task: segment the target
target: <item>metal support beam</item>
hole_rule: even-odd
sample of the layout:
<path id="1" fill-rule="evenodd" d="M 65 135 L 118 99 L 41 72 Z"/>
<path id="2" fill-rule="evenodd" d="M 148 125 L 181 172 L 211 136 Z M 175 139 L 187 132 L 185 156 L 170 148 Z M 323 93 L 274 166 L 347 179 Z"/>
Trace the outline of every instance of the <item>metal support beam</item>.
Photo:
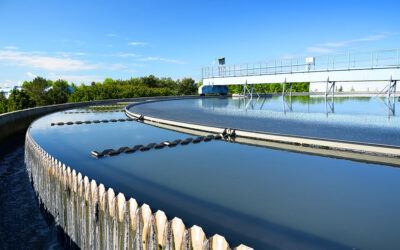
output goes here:
<path id="1" fill-rule="evenodd" d="M 326 82 L 326 86 L 325 97 L 327 97 L 328 93 L 329 79 L 329 77 L 328 77 Z"/>
<path id="2" fill-rule="evenodd" d="M 286 77 L 283 83 L 282 97 L 284 97 L 285 93 L 286 79 Z"/>
<path id="3" fill-rule="evenodd" d="M 332 97 L 334 97 L 335 85 L 335 81 L 329 81 L 329 77 L 328 77 L 326 82 L 326 86 L 325 97 L 328 97 L 330 93 L 332 93 Z"/>
<path id="4" fill-rule="evenodd" d="M 394 99 L 395 98 L 396 90 L 397 81 L 396 80 L 392 80 L 392 76 L 391 75 L 389 82 L 387 93 L 388 100 L 392 94 Z"/>
<path id="5" fill-rule="evenodd" d="M 388 115 L 390 118 L 390 115 L 395 115 L 395 105 L 396 99 L 395 101 L 396 92 L 396 88 L 397 82 L 396 80 L 392 80 L 392 76 L 391 75 L 389 82 L 389 84 L 387 88 L 387 99 Z M 393 104 L 390 99 L 391 99 L 391 94 L 393 97 Z"/>

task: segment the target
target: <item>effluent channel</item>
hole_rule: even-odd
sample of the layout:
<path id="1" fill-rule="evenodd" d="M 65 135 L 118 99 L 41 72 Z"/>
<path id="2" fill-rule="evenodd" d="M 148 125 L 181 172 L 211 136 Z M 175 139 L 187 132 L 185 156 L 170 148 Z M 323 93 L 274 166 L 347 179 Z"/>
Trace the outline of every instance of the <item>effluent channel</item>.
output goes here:
<path id="1" fill-rule="evenodd" d="M 187 227 L 198 225 L 203 228 L 208 237 L 217 233 L 226 237 L 231 246 L 242 244 L 258 249 L 397 249 L 400 245 L 400 214 L 400 198 L 400 161 L 397 157 L 388 161 L 374 161 L 374 156 L 347 157 L 340 151 L 323 154 L 312 149 L 305 152 L 293 149 L 292 145 L 270 146 L 232 138 L 213 138 L 208 141 L 203 139 L 196 143 L 180 144 L 130 152 L 123 152 L 112 156 L 94 157 L 91 152 L 154 143 L 195 138 L 203 133 L 170 126 L 154 124 L 128 119 L 122 105 L 117 107 L 90 107 L 70 110 L 49 114 L 33 122 L 29 130 L 33 140 L 49 154 L 83 175 L 114 189 L 115 193 L 123 193 L 127 198 L 132 197 L 140 204 L 147 203 L 153 211 L 160 209 L 170 218 L 180 217 Z M 299 136 L 393 146 L 400 146 L 400 119 L 393 110 L 398 100 L 387 102 L 386 98 L 363 97 L 338 97 L 332 98 L 301 96 L 290 98 L 274 97 L 234 98 L 224 97 L 188 99 L 148 102 L 128 106 L 127 111 L 164 119 L 205 125 Z"/>

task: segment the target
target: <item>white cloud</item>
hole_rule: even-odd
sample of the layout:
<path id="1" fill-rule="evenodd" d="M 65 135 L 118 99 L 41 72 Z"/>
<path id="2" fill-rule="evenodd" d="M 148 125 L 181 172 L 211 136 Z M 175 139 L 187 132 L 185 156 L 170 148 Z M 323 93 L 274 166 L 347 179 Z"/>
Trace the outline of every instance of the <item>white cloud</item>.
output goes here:
<path id="1" fill-rule="evenodd" d="M 61 55 L 65 57 L 74 56 L 72 55 L 76 56 L 80 56 L 87 55 L 86 53 L 80 52 L 54 52 L 58 55 Z"/>
<path id="2" fill-rule="evenodd" d="M 138 54 L 132 53 L 117 53 L 115 54 L 104 54 L 101 56 L 110 57 L 120 57 L 124 58 L 129 57 L 139 57 L 143 56 Z"/>
<path id="3" fill-rule="evenodd" d="M 127 53 L 125 54 L 118 54 L 119 57 L 135 57 L 139 55 L 132 53 Z"/>
<path id="4" fill-rule="evenodd" d="M 100 63 L 96 65 L 97 67 L 97 68 L 109 70 L 117 70 L 127 68 L 127 65 L 125 64 L 120 63 L 110 64 L 109 64 Z"/>
<path id="5" fill-rule="evenodd" d="M 54 81 L 60 79 L 65 80 L 71 83 L 72 82 L 77 83 L 75 84 L 85 83 L 89 83 L 93 81 L 98 82 L 103 80 L 103 78 L 97 75 L 68 75 L 51 73 L 48 76 L 48 78 Z"/>
<path id="6" fill-rule="evenodd" d="M 31 78 L 35 78 L 38 77 L 34 74 L 30 72 L 26 72 L 26 75 Z"/>
<path id="7" fill-rule="evenodd" d="M 87 64 L 83 61 L 74 59 L 44 56 L 37 55 L 36 53 L 27 52 L 11 51 L 0 51 L 0 61 L 4 62 L 8 65 L 12 65 L 30 67 L 41 69 L 56 71 L 69 71 L 84 70 L 93 69 L 97 66 Z"/>
<path id="8" fill-rule="evenodd" d="M 349 40 L 337 42 L 326 43 L 321 46 L 328 47 L 343 47 L 349 45 L 353 43 L 356 43 L 370 41 L 375 41 L 385 39 L 389 36 L 386 34 L 380 34 L 378 35 L 372 35 L 356 39 Z"/>
<path id="9" fill-rule="evenodd" d="M 144 46 L 149 44 L 146 42 L 131 42 L 127 45 L 136 46 Z"/>
<path id="10" fill-rule="evenodd" d="M 333 53 L 333 50 L 328 48 L 318 47 L 308 47 L 306 50 L 309 52 L 314 53 L 318 53 L 322 54 L 327 53 L 327 54 L 329 53 Z"/>
<path id="11" fill-rule="evenodd" d="M 134 64 L 130 64 L 130 66 L 137 67 L 144 67 L 144 65 L 142 64 L 132 63 Z"/>
<path id="12" fill-rule="evenodd" d="M 5 82 L 1 83 L 0 84 L 0 88 L 10 88 L 16 86 L 22 86 L 22 81 L 15 81 L 9 80 L 5 80 Z"/>
<path id="13" fill-rule="evenodd" d="M 185 62 L 173 59 L 169 59 L 157 57 L 144 57 L 146 58 L 137 59 L 140 61 L 158 61 L 170 63 L 179 64 L 188 64 Z"/>
<path id="14" fill-rule="evenodd" d="M 106 35 L 109 37 L 117 37 L 117 35 L 113 33 L 110 33 Z"/>
<path id="15" fill-rule="evenodd" d="M 10 50 L 17 50 L 18 48 L 14 46 L 5 46 L 5 49 Z"/>
<path id="16" fill-rule="evenodd" d="M 371 35 L 355 39 L 348 40 L 335 42 L 328 42 L 320 45 L 308 47 L 306 50 L 309 52 L 314 53 L 323 54 L 334 53 L 337 48 L 340 48 L 349 46 L 355 43 L 359 43 L 373 41 L 381 40 L 386 39 L 389 35 L 393 35 L 394 33 L 393 34 L 387 33 L 382 33 L 384 34 Z"/>
<path id="17" fill-rule="evenodd" d="M 130 69 L 128 70 L 124 70 L 124 72 L 129 73 L 135 73 L 139 72 L 136 70 Z"/>

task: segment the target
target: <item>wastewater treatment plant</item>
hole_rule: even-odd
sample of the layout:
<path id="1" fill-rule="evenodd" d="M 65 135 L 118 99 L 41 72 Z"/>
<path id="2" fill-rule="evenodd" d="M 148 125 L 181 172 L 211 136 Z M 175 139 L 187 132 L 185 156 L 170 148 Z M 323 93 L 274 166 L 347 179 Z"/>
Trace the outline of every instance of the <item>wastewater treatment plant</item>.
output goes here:
<path id="1" fill-rule="evenodd" d="M 10 208 L 1 225 L 0 237 L 6 249 L 22 247 L 13 238 L 13 230 L 27 224 L 20 237 L 24 243 L 34 234 L 36 238 L 31 248 L 112 249 L 238 249 L 399 249 L 400 201 L 397 197 L 400 187 L 400 119 L 396 113 L 399 102 L 396 86 L 400 78 L 398 50 L 350 54 L 324 59 L 315 57 L 254 65 L 226 65 L 223 59 L 220 65 L 202 69 L 202 84 L 198 90 L 200 95 L 128 98 L 68 103 L 32 108 L 0 115 L 1 138 L 9 148 L 1 159 L 2 188 L 9 187 L 9 197 L 2 193 L 2 209 Z M 306 82 L 310 92 L 295 93 L 291 90 L 299 82 Z M 269 94 L 265 89 L 278 82 L 282 89 L 281 93 Z M 16 218 L 20 210 L 31 216 L 24 220 Z M 375 60 L 366 62 L 370 55 L 381 58 L 379 65 Z M 236 85 L 237 94 L 229 94 L 230 85 Z M 19 198 L 11 197 L 13 193 L 24 194 Z M 365 91 L 366 85 L 378 91 Z M 356 91 L 345 91 L 350 84 Z"/>
<path id="2" fill-rule="evenodd" d="M 38 1 L 0 0 L 0 250 L 400 250 L 400 27 L 399 23 L 400 0 L 270 1 L 262 0 L 240 1 L 125 0 L 67 1 L 42 0 Z"/>

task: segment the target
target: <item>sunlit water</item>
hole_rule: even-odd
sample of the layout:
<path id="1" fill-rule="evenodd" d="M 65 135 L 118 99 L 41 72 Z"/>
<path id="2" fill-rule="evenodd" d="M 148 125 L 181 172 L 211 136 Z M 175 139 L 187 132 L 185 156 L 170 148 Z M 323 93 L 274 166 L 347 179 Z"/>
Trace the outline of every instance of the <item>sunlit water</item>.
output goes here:
<path id="1" fill-rule="evenodd" d="M 400 189 L 400 169 L 384 166 L 302 154 L 219 141 L 213 141 L 135 153 L 97 159 L 91 156 L 91 151 L 140 144 L 185 138 L 189 135 L 154 127 L 136 122 L 127 122 L 55 126 L 51 126 L 51 122 L 126 118 L 124 113 L 65 114 L 61 112 L 46 116 L 36 121 L 31 128 L 32 137 L 49 153 L 74 169 L 104 185 L 135 199 L 140 203 L 147 203 L 155 211 L 161 208 L 170 219 L 176 216 L 182 218 L 188 228 L 195 223 L 202 227 L 209 236 L 215 233 L 224 235 L 232 246 L 242 243 L 260 249 L 396 249 L 400 247 L 399 229 L 400 219 L 400 199 L 396 198 Z M 204 113 L 227 112 L 236 104 L 236 100 L 226 99 L 190 100 L 188 105 L 182 106 L 182 113 L 170 114 L 183 119 L 190 119 L 190 107 L 194 107 L 193 115 L 199 111 Z M 170 103 L 177 109 L 179 101 L 153 103 L 153 109 L 171 109 Z M 212 103 L 217 104 L 219 100 L 228 105 L 207 105 Z M 398 129 L 389 125 L 389 129 Z M 243 112 L 239 109 L 233 112 Z"/>
<path id="2" fill-rule="evenodd" d="M 400 146 L 400 117 L 396 115 L 396 104 L 399 109 L 399 100 L 391 98 L 389 104 L 386 98 L 366 97 L 341 97 L 331 98 L 303 96 L 287 97 L 275 96 L 266 98 L 211 98 L 179 100 L 149 103 L 132 107 L 131 110 L 137 113 L 162 118 L 216 126 L 237 128 L 248 130 L 323 138 L 393 145 Z"/>

